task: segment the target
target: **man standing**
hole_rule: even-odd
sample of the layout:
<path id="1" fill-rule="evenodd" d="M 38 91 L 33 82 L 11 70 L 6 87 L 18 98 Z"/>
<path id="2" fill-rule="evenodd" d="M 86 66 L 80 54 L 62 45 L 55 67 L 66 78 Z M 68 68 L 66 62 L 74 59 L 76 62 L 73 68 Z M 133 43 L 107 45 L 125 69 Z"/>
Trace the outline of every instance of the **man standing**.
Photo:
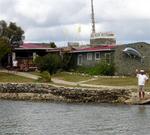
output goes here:
<path id="1" fill-rule="evenodd" d="M 142 99 L 144 98 L 145 94 L 144 88 L 146 80 L 147 82 L 148 80 L 148 78 L 145 74 L 144 70 L 140 70 L 140 73 L 136 68 L 136 72 L 138 80 L 139 92 L 139 98 Z"/>
<path id="2" fill-rule="evenodd" d="M 13 69 L 16 70 L 17 70 L 18 65 L 18 61 L 17 60 L 13 60 L 13 64 L 12 62 L 13 66 Z"/>

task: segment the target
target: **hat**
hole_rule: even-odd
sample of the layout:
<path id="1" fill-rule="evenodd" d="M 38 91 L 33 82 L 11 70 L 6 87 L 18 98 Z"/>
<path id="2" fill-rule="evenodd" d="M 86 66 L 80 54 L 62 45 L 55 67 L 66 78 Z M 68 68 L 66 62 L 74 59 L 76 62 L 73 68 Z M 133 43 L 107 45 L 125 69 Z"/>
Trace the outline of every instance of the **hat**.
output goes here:
<path id="1" fill-rule="evenodd" d="M 144 71 L 145 70 L 141 70 L 139 71 L 143 73 Z"/>

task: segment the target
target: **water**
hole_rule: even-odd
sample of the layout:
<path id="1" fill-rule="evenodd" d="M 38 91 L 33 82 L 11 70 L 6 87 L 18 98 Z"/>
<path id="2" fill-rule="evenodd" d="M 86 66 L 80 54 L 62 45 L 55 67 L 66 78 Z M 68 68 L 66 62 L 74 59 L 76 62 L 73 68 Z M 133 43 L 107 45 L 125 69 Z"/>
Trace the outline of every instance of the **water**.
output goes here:
<path id="1" fill-rule="evenodd" d="M 66 104 L 38 102 L 16 101 L 6 101 L 0 100 L 0 135 L 149 135 L 150 129 L 150 106 L 137 106 L 119 105 L 101 104 L 97 105 L 73 104 Z"/>

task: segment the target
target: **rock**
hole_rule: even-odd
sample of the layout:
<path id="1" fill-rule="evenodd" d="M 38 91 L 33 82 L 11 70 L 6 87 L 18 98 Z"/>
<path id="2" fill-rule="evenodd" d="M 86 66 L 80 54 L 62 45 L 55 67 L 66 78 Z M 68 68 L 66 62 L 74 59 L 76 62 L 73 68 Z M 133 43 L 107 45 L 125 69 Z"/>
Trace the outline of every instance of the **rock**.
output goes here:
<path id="1" fill-rule="evenodd" d="M 100 88 L 101 89 L 76 88 L 63 88 L 65 87 L 60 88 L 52 87 L 51 85 L 45 84 L 31 83 L 33 84 L 21 83 L 4 83 L 0 84 L 0 98 L 6 99 L 31 100 L 51 100 L 55 101 L 72 102 L 81 102 L 88 103 L 86 102 L 105 103 L 126 103 L 127 100 L 131 98 L 131 91 L 127 89 L 110 89 L 104 88 L 106 89 Z"/>

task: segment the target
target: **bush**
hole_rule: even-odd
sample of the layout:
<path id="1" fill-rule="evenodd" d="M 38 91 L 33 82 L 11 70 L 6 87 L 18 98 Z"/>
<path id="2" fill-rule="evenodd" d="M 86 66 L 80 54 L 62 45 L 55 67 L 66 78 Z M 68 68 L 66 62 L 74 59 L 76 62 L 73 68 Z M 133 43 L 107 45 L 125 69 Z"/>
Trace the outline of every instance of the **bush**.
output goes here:
<path id="1" fill-rule="evenodd" d="M 75 62 L 76 64 L 75 59 L 75 58 L 72 54 L 68 53 L 64 53 L 63 55 L 62 68 L 64 71 L 70 71 L 70 70 L 75 68 L 76 66 Z"/>
<path id="2" fill-rule="evenodd" d="M 61 67 L 61 62 L 62 64 L 61 57 L 59 55 L 55 54 L 48 54 L 42 57 L 38 57 L 35 59 L 35 63 L 40 71 L 47 71 L 51 74 L 53 74 L 57 72 Z"/>
<path id="3" fill-rule="evenodd" d="M 105 75 L 110 76 L 114 75 L 115 71 L 115 67 L 113 63 L 110 64 L 105 62 L 101 62 L 99 63 L 93 67 L 78 67 L 77 71 L 81 72 L 82 73 L 86 73 L 92 75 Z"/>
<path id="4" fill-rule="evenodd" d="M 51 82 L 51 76 L 48 71 L 43 71 L 40 75 L 39 81 L 46 82 Z"/>

